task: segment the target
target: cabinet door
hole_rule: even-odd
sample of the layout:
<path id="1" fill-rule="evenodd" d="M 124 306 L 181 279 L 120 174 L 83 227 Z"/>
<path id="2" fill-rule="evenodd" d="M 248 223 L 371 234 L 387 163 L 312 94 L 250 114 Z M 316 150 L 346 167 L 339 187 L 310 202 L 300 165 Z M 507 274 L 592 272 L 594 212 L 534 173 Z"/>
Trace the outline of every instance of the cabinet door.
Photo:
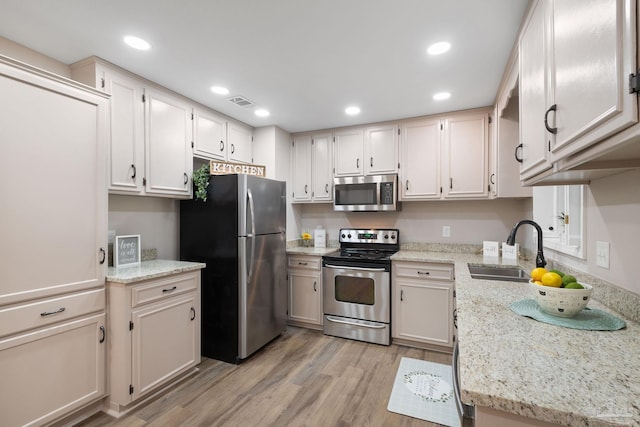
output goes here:
<path id="1" fill-rule="evenodd" d="M 111 94 L 110 105 L 110 140 L 108 154 L 109 176 L 109 188 L 111 192 L 139 193 L 143 192 L 144 162 L 144 110 L 143 95 L 144 89 L 141 83 L 129 77 L 109 69 L 105 69 L 105 91 Z"/>
<path id="2" fill-rule="evenodd" d="M 300 136 L 295 138 L 292 144 L 292 169 L 293 191 L 292 196 L 293 202 L 307 202 L 311 201 L 312 195 L 312 166 L 311 162 L 312 158 L 312 141 L 311 136 Z"/>
<path id="3" fill-rule="evenodd" d="M 421 281 L 402 278 L 395 280 L 394 305 L 392 326 L 393 330 L 392 337 L 451 347 L 453 343 L 453 328 L 452 324 L 453 312 L 452 283 L 439 283 L 435 281 Z"/>
<path id="4" fill-rule="evenodd" d="M 550 3 L 546 0 L 541 0 L 534 5 L 531 13 L 525 23 L 519 45 L 519 99 L 520 105 L 519 112 L 520 144 L 522 144 L 521 155 L 522 161 L 520 171 L 521 180 L 525 180 L 551 168 L 551 163 L 549 159 L 549 148 L 551 144 L 551 134 L 547 133 L 544 124 L 545 113 L 550 106 L 549 99 L 550 84 L 548 77 L 548 35 L 550 31 Z"/>
<path id="5" fill-rule="evenodd" d="M 567 157 L 604 138 L 629 126 L 637 121 L 637 94 L 628 94 L 628 75 L 636 73 L 636 55 L 635 8 L 635 1 L 625 0 L 595 0 L 586 2 L 578 0 L 553 1 L 553 26 L 554 30 L 553 47 L 554 96 L 557 107 L 555 114 L 555 125 L 557 132 L 552 150 L 554 160 Z"/>
<path id="6" fill-rule="evenodd" d="M 322 325 L 323 321 L 322 304 L 322 285 L 320 272 L 298 269 L 289 271 L 289 319 L 295 321 L 318 325 Z"/>
<path id="7" fill-rule="evenodd" d="M 228 124 L 228 142 L 229 146 L 227 150 L 229 160 L 233 162 L 252 163 L 253 159 L 252 142 L 252 130 L 249 128 L 230 121 Z"/>
<path id="8" fill-rule="evenodd" d="M 475 114 L 446 119 L 445 124 L 444 153 L 443 159 L 448 176 L 443 184 L 445 198 L 488 197 L 488 118 L 487 114 Z"/>
<path id="9" fill-rule="evenodd" d="M 365 142 L 365 146 L 368 152 L 365 158 L 365 174 L 369 175 L 378 174 L 390 174 L 397 173 L 398 169 L 398 129 L 397 125 L 390 125 L 366 129 Z"/>
<path id="10" fill-rule="evenodd" d="M 421 200 L 436 199 L 440 197 L 440 150 L 441 120 L 424 120 L 402 124 L 401 132 L 402 136 L 400 145 L 401 157 L 401 165 L 399 173 L 400 179 L 399 183 L 401 200 Z"/>
<path id="11" fill-rule="evenodd" d="M 198 363 L 200 355 L 199 340 L 199 324 L 196 320 L 199 315 L 197 301 L 197 293 L 174 298 L 163 303 L 151 305 L 132 312 L 133 331 L 132 342 L 132 370 L 133 400 L 153 390 L 159 385 Z"/>
<path id="12" fill-rule="evenodd" d="M 0 193 L 2 197 L 0 228 L 0 270 L 2 274 L 0 294 L 0 305 L 9 303 L 102 286 L 104 282 L 106 263 L 101 264 L 106 250 L 107 199 L 105 149 L 107 145 L 108 101 L 105 97 L 0 63 Z"/>
<path id="13" fill-rule="evenodd" d="M 0 390 L 0 412 L 3 426 L 42 425 L 67 414 L 93 401 L 97 400 L 106 394 L 106 339 L 104 330 L 105 314 L 99 314 L 41 329 L 6 339 L 0 340 L 0 376 L 2 383 Z"/>
<path id="14" fill-rule="evenodd" d="M 227 122 L 222 118 L 201 109 L 194 109 L 193 134 L 194 149 L 193 155 L 197 157 L 216 160 L 227 160 Z"/>
<path id="15" fill-rule="evenodd" d="M 355 176 L 363 174 L 363 151 L 364 147 L 363 132 L 361 129 L 350 129 L 334 133 L 334 158 L 335 176 Z"/>
<path id="16" fill-rule="evenodd" d="M 312 197 L 314 201 L 333 201 L 333 171 L 332 140 L 330 134 L 324 134 L 322 135 L 314 135 L 312 138 L 312 162 L 311 166 L 312 176 Z"/>
<path id="17" fill-rule="evenodd" d="M 147 155 L 146 164 L 146 192 L 150 194 L 169 195 L 190 197 L 192 188 L 190 180 L 193 166 L 191 146 L 191 133 L 192 129 L 191 116 L 191 107 L 175 97 L 149 88 L 146 95 L 147 126 L 148 124 L 146 151 Z"/>

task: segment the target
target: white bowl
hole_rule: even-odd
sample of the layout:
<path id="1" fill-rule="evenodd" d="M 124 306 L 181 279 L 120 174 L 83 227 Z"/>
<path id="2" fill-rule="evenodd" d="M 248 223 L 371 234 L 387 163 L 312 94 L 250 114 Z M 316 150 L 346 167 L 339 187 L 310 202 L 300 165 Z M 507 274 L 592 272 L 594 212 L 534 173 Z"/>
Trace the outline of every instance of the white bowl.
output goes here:
<path id="1" fill-rule="evenodd" d="M 550 287 L 536 284 L 530 280 L 530 286 L 537 302 L 543 311 L 554 316 L 565 317 L 574 317 L 587 306 L 593 291 L 592 285 L 581 283 L 585 289 L 571 289 Z"/>

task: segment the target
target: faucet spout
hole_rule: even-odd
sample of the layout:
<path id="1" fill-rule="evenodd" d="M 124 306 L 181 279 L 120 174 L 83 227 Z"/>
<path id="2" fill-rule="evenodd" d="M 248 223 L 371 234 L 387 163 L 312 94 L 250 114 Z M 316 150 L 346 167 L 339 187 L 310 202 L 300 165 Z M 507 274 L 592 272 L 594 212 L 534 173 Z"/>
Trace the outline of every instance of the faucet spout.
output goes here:
<path id="1" fill-rule="evenodd" d="M 513 246 L 515 243 L 516 234 L 518 229 L 521 225 L 526 224 L 532 225 L 536 229 L 537 233 L 537 248 L 536 263 L 536 267 L 545 267 L 547 263 L 544 257 L 543 250 L 543 236 L 541 227 L 535 222 L 531 220 L 521 220 L 513 227 L 506 240 L 506 244 Z"/>

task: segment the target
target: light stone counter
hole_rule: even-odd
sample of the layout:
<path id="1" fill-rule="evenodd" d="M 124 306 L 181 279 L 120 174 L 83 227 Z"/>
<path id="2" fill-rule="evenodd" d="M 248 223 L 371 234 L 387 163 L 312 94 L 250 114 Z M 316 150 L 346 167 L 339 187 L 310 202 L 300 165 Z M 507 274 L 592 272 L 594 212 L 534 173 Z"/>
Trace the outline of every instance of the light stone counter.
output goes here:
<path id="1" fill-rule="evenodd" d="M 292 247 L 288 247 L 286 250 L 287 255 L 293 255 L 291 254 L 299 255 L 322 256 L 336 252 L 340 249 L 336 247 L 320 248 L 309 247 L 297 246 Z"/>
<path id="2" fill-rule="evenodd" d="M 530 297 L 527 283 L 471 279 L 466 263 L 483 263 L 483 256 L 466 253 L 436 252 L 402 250 L 392 256 L 392 260 L 443 262 L 455 264 L 456 294 L 461 390 L 462 400 L 466 403 L 568 426 L 640 426 L 640 326 L 593 299 L 589 303 L 589 307 L 601 309 L 624 319 L 627 324 L 626 329 L 615 331 L 590 331 L 570 329 L 543 323 L 516 314 L 510 310 L 509 303 Z M 529 262 L 519 262 L 527 272 L 534 266 Z"/>
<path id="3" fill-rule="evenodd" d="M 140 265 L 134 266 L 127 266 L 118 268 L 112 267 L 108 268 L 106 280 L 109 282 L 128 284 L 150 279 L 166 276 L 178 273 L 201 269 L 206 267 L 205 263 L 165 260 L 157 260 L 143 261 Z"/>

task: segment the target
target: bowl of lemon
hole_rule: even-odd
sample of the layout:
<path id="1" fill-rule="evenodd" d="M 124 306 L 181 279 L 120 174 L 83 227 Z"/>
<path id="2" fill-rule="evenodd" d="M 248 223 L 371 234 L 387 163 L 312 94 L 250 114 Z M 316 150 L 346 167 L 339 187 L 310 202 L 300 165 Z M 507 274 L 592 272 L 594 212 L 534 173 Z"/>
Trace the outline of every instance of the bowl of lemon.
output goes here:
<path id="1" fill-rule="evenodd" d="M 558 270 L 547 270 L 543 268 L 535 268 L 531 272 L 530 286 L 534 294 L 536 301 L 542 310 L 547 313 L 555 316 L 564 317 L 574 317 L 586 307 L 591 297 L 593 290 L 591 285 L 578 281 L 573 275 L 565 274 Z"/>

